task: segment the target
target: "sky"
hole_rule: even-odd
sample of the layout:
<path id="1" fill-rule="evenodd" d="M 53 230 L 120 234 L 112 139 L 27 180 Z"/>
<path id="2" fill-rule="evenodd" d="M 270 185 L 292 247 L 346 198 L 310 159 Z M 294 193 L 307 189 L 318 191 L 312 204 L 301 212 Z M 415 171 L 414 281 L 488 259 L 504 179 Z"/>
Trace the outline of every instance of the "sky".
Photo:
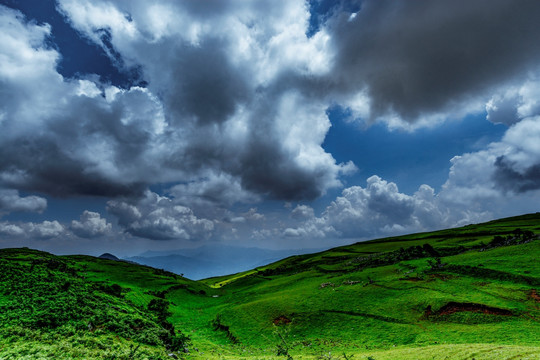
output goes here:
<path id="1" fill-rule="evenodd" d="M 540 13 L 540 2 L 535 0 L 405 1 L 369 0 L 237 0 L 180 1 L 176 0 L 0 0 L 0 247 L 31 247 L 59 254 L 112 252 L 118 256 L 133 256 L 145 251 L 190 248 L 213 244 L 274 249 L 303 249 L 328 248 L 362 240 L 453 227 L 540 210 Z"/>

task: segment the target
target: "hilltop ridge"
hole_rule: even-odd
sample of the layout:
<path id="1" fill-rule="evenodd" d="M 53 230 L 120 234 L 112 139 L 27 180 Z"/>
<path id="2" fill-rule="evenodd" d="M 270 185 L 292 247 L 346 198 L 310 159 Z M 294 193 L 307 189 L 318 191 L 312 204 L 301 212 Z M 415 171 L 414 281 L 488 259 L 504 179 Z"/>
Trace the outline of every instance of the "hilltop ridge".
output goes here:
<path id="1" fill-rule="evenodd" d="M 103 253 L 103 254 L 99 256 L 99 258 L 104 259 L 110 260 L 119 261 L 120 259 L 114 255 L 109 253 Z"/>

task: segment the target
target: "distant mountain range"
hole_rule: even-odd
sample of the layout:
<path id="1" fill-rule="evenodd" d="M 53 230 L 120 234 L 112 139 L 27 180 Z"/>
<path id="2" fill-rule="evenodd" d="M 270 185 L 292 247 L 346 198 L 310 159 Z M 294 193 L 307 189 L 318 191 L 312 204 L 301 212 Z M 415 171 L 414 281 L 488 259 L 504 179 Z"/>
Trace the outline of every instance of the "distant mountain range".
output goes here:
<path id="1" fill-rule="evenodd" d="M 207 245 L 198 248 L 190 249 L 182 249 L 167 251 L 147 251 L 137 256 L 124 258 L 124 260 L 136 262 L 145 265 L 170 271 L 178 274 L 182 274 L 189 279 L 197 280 L 205 278 L 235 273 L 248 270 L 253 268 L 271 263 L 289 256 L 307 253 L 322 251 L 324 249 L 310 249 L 296 250 L 292 249 L 278 250 L 273 250 L 257 248 L 245 248 L 221 245 L 211 246 Z"/>

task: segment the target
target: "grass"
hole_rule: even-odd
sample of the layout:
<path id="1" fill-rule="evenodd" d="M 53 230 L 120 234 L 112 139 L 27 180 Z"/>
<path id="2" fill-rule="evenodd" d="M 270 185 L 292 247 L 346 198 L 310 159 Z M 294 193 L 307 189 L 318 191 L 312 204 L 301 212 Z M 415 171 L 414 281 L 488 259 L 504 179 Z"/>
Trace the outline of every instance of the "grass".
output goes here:
<path id="1" fill-rule="evenodd" d="M 49 358 L 68 359 L 170 359 L 169 354 L 192 359 L 435 359 L 540 359 L 540 304 L 534 294 L 540 291 L 540 267 L 537 260 L 540 253 L 540 214 L 531 214 L 461 228 L 381 239 L 349 245 L 314 254 L 295 256 L 246 272 L 198 281 L 192 281 L 159 269 L 84 256 L 57 256 L 28 249 L 0 249 L 0 264 L 3 276 L 0 297 L 0 359 Z M 501 237 L 504 242 L 493 242 L 495 236 Z"/>

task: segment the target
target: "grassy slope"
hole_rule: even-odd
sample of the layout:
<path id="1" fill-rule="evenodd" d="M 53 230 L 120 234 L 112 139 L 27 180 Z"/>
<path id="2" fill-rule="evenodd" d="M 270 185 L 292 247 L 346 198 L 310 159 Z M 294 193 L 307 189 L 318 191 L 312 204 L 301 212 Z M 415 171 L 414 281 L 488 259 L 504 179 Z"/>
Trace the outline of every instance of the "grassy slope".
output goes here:
<path id="1" fill-rule="evenodd" d="M 162 296 L 170 303 L 168 321 L 191 338 L 189 355 L 175 350 L 177 355 L 197 359 L 247 358 L 256 359 L 276 358 L 278 344 L 295 359 L 321 358 L 390 359 L 485 359 L 498 358 L 540 359 L 540 304 L 531 291 L 540 289 L 540 268 L 537 259 L 540 254 L 540 240 L 481 251 L 481 243 L 488 244 L 495 235 L 507 236 L 517 228 L 540 233 L 540 213 L 461 228 L 383 239 L 349 245 L 316 254 L 291 257 L 247 272 L 195 282 L 146 267 L 83 256 L 58 257 L 30 250 L 0 250 L 0 260 L 5 268 L 14 265 L 27 272 L 33 259 L 40 258 L 59 259 L 75 270 L 73 274 L 41 266 L 41 274 L 32 281 L 55 274 L 53 281 L 59 284 L 49 290 L 59 292 L 68 277 L 74 294 L 89 294 L 96 313 L 113 312 L 108 316 L 127 317 L 125 330 L 107 327 L 107 318 L 101 319 L 102 329 L 89 331 L 87 327 L 89 317 L 68 316 L 66 323 L 45 328 L 4 318 L 0 332 L 0 358 L 22 359 L 25 350 L 33 358 L 52 356 L 58 358 L 112 358 L 120 359 L 169 358 L 166 341 L 150 341 L 138 333 L 159 334 L 163 327 L 157 315 L 148 309 L 149 302 Z M 472 303 L 510 311 L 513 315 L 499 315 L 479 312 L 461 311 L 437 314 L 449 302 Z M 441 257 L 441 267 L 427 263 L 435 255 L 414 247 L 429 244 Z M 12 291 L 8 296 L 5 291 L 0 296 L 0 307 L 25 296 Z M 112 284 L 121 285 L 121 297 L 111 295 L 99 289 Z M 128 319 L 140 317 L 149 320 L 142 326 L 132 326 Z M 25 301 L 33 308 L 39 310 L 35 299 L 27 296 Z M 28 318 L 36 317 L 39 311 L 29 312 Z M 131 355 L 138 344 L 143 344 Z"/>
<path id="2" fill-rule="evenodd" d="M 361 260 L 380 253 L 387 253 L 428 243 L 438 251 L 450 251 L 459 246 L 467 248 L 490 242 L 495 235 L 507 235 L 517 228 L 528 229 L 538 233 L 540 229 L 540 213 L 456 229 L 376 240 L 337 248 L 316 254 L 292 257 L 254 271 L 204 280 L 208 285 L 221 287 L 225 294 L 221 299 L 223 306 L 216 305 L 215 309 L 241 343 L 266 349 L 269 355 L 275 352 L 275 345 L 281 341 L 275 331 L 286 333 L 286 340 L 291 348 L 290 353 L 297 357 L 303 354 L 321 355 L 328 352 L 367 353 L 403 346 L 407 348 L 440 344 L 493 344 L 492 348 L 505 345 L 539 346 L 540 320 L 539 304 L 529 296 L 531 290 L 540 288 L 540 268 L 536 260 L 540 252 L 539 240 L 526 244 L 501 247 L 481 252 L 477 250 L 463 251 L 456 255 L 443 257 L 443 263 L 463 265 L 485 269 L 483 274 L 473 274 L 468 267 L 458 274 L 444 268 L 431 272 L 426 258 L 397 261 L 385 266 L 371 267 Z M 435 311 L 451 301 L 476 303 L 513 311 L 516 316 L 503 316 L 464 312 L 426 318 L 424 314 L 428 305 Z M 275 326 L 273 321 L 285 316 L 292 323 Z M 527 349 L 522 353 L 539 352 L 537 348 Z M 516 277 L 509 280 L 503 279 L 508 273 Z M 490 268 L 505 273 L 489 273 Z M 537 279 L 532 284 L 524 281 L 531 278 Z M 513 348 L 508 357 L 520 351 Z M 183 321 L 180 311 L 176 321 Z"/>
<path id="3" fill-rule="evenodd" d="M 168 353 L 178 347 L 168 325 L 160 318 L 161 313 L 148 307 L 152 299 L 160 300 L 157 291 L 162 291 L 171 286 L 182 286 L 187 291 L 194 291 L 206 286 L 156 269 L 86 256 L 59 257 L 43 252 L 27 249 L 2 249 L 0 255 L 0 359 L 170 359 Z M 176 330 L 177 339 L 182 334 Z"/>

